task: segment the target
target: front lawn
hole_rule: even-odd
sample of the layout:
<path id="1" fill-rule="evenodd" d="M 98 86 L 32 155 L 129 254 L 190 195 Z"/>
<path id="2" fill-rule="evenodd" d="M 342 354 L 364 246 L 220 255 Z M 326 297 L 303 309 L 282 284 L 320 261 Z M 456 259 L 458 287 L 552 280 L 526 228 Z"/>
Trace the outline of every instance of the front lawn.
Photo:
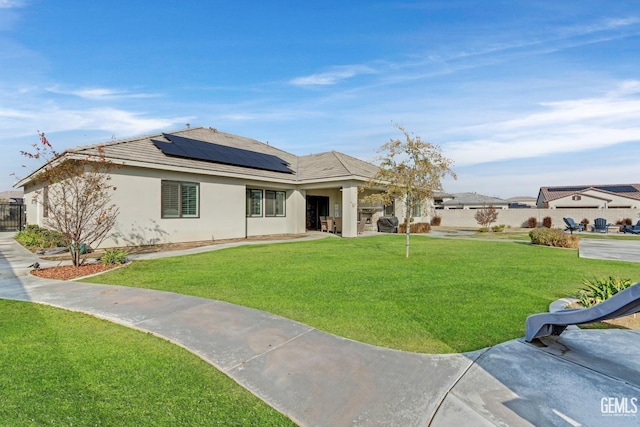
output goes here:
<path id="1" fill-rule="evenodd" d="M 88 316 L 30 303 L 0 300 L 0 426 L 82 425 L 138 426 L 157 425 L 241 426 L 250 425 L 281 426 L 294 424 L 220 372 L 184 349 L 152 336 Z"/>
<path id="2" fill-rule="evenodd" d="M 411 258 L 404 258 L 404 235 L 385 235 L 355 239 L 333 239 L 239 247 L 196 255 L 135 262 L 127 267 L 85 281 L 151 288 L 221 300 L 272 312 L 334 334 L 373 344 L 404 350 L 431 353 L 460 352 L 474 350 L 524 336 L 525 319 L 530 314 L 547 311 L 549 303 L 558 298 L 574 295 L 584 279 L 596 276 L 617 276 L 639 282 L 638 264 L 577 258 L 577 250 L 535 246 L 520 242 L 437 239 L 425 236 L 411 236 Z"/>

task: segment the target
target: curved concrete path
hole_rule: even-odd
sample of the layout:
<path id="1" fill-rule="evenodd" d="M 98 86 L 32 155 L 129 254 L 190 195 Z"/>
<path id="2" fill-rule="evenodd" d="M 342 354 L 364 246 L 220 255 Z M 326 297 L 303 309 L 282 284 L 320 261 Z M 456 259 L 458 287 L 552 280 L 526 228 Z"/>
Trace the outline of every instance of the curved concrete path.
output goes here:
<path id="1" fill-rule="evenodd" d="M 640 410 L 640 333 L 636 331 L 610 330 L 572 330 L 555 339 L 547 340 L 537 346 L 516 340 L 472 353 L 443 355 L 416 354 L 375 347 L 327 334 L 305 325 L 263 312 L 217 301 L 152 290 L 40 279 L 30 275 L 28 266 L 39 259 L 13 241 L 11 233 L 0 233 L 0 298 L 34 302 L 86 313 L 165 338 L 195 353 L 300 425 L 309 426 L 338 426 L 563 425 L 638 425 L 640 414 L 632 413 L 634 406 Z M 628 413 L 620 414 L 621 402 L 625 402 Z"/>

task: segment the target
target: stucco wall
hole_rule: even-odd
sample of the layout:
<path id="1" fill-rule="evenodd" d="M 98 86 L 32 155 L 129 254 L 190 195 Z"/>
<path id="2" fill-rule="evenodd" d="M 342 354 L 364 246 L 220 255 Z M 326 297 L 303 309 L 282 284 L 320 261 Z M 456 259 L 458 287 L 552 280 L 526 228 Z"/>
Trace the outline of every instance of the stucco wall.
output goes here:
<path id="1" fill-rule="evenodd" d="M 497 220 L 493 225 L 504 224 L 510 227 L 525 227 L 529 218 L 534 217 L 538 220 L 538 224 L 542 224 L 543 218 L 548 216 L 552 218 L 552 227 L 558 228 L 565 227 L 562 217 L 571 217 L 578 223 L 584 218 L 589 219 L 589 224 L 593 224 L 595 218 L 601 217 L 606 219 L 608 223 L 613 223 L 624 218 L 631 218 L 634 224 L 640 217 L 640 209 L 587 209 L 571 208 L 569 209 L 560 208 L 556 209 L 514 209 L 498 210 L 498 216 Z M 475 219 L 474 216 L 477 210 L 436 210 L 437 215 L 441 217 L 441 226 L 460 227 L 479 228 L 480 226 Z"/>

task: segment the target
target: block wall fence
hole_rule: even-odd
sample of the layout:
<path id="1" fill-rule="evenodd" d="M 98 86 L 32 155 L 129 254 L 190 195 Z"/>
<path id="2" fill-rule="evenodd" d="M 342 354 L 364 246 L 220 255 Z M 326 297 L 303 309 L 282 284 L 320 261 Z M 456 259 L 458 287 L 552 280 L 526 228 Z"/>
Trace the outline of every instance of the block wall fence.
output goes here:
<path id="1" fill-rule="evenodd" d="M 533 208 L 529 209 L 498 209 L 498 216 L 497 221 L 491 226 L 502 224 L 512 228 L 516 228 L 527 227 L 529 217 L 534 217 L 538 220 L 538 225 L 542 225 L 543 219 L 548 216 L 552 218 L 552 228 L 565 228 L 563 217 L 572 217 L 576 222 L 580 222 L 585 218 L 589 220 L 589 224 L 593 225 L 595 218 L 601 217 L 606 219 L 608 223 L 615 224 L 616 222 L 625 218 L 630 218 L 634 225 L 640 218 L 640 209 L 625 208 L 615 209 L 588 209 L 570 208 L 542 209 Z M 449 210 L 436 210 L 435 214 L 441 217 L 441 226 L 448 227 L 460 227 L 479 228 L 480 226 L 475 219 L 476 209 L 451 209 Z"/>

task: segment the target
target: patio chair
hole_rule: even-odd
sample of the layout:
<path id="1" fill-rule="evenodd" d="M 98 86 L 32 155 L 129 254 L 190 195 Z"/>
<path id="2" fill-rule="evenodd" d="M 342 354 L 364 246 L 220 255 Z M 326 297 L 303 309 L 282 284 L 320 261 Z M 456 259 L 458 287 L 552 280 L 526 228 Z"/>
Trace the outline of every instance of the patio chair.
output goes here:
<path id="1" fill-rule="evenodd" d="M 572 234 L 573 231 L 584 231 L 584 225 L 581 223 L 575 223 L 574 219 L 573 218 L 565 217 L 567 218 L 563 218 L 563 220 L 567 226 L 564 231 L 568 231 Z"/>
<path id="2" fill-rule="evenodd" d="M 631 226 L 625 225 L 623 228 L 623 233 L 627 233 L 628 232 L 634 234 L 640 234 L 640 219 L 635 225 Z"/>
<path id="3" fill-rule="evenodd" d="M 608 229 L 607 222 L 605 218 L 596 218 L 594 221 L 593 231 L 596 232 L 603 232 L 607 233 Z"/>
<path id="4" fill-rule="evenodd" d="M 327 232 L 329 231 L 326 216 L 322 216 L 318 219 L 320 219 L 320 230 L 323 232 Z"/>

